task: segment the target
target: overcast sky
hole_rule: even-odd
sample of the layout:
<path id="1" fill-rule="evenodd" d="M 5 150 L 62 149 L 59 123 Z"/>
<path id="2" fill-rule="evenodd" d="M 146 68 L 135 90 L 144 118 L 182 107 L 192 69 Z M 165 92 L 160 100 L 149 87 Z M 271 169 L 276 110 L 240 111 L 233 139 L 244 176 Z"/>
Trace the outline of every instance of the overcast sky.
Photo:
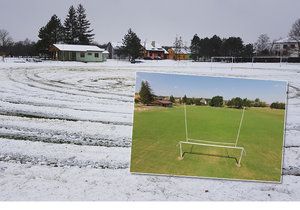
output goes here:
<path id="1" fill-rule="evenodd" d="M 140 91 L 142 81 L 148 81 L 154 93 L 159 96 L 168 96 L 172 95 L 176 97 L 183 97 L 186 93 L 187 97 L 206 98 L 211 98 L 218 95 L 223 96 L 223 98 L 227 100 L 236 97 L 247 98 L 253 100 L 257 98 L 268 103 L 276 102 L 276 101 L 286 103 L 286 93 L 287 83 L 282 81 L 261 80 L 245 79 L 234 78 L 218 77 L 194 76 L 190 75 L 170 74 L 155 73 L 137 72 L 136 88 L 136 92 Z"/>
<path id="2" fill-rule="evenodd" d="M 299 9 L 300 5 L 300 0 L 190 0 L 25 0 L 0 0 L 0 27 L 9 31 L 14 40 L 23 40 L 26 38 L 36 41 L 39 28 L 46 24 L 52 15 L 56 14 L 64 21 L 68 9 L 71 4 L 75 5 L 82 3 L 87 10 L 90 21 L 96 35 L 95 40 L 99 43 L 104 43 L 110 41 L 120 41 L 130 26 L 138 34 L 142 40 L 155 40 L 163 45 L 168 45 L 173 43 L 176 35 L 181 35 L 185 41 L 189 44 L 192 37 L 196 32 L 200 37 L 209 36 L 216 34 L 222 37 L 235 36 L 241 36 L 246 43 L 255 42 L 259 34 L 266 33 L 273 39 L 285 37 L 296 19 L 300 17 Z"/>

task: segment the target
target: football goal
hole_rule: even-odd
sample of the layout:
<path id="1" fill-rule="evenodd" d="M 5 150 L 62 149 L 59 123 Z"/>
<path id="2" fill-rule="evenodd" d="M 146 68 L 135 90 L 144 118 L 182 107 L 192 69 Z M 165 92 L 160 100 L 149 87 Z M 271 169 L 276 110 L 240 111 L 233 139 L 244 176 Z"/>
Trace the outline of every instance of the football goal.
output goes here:
<path id="1" fill-rule="evenodd" d="M 185 144 L 194 146 L 211 147 L 219 148 L 232 149 L 238 150 L 240 151 L 238 160 L 236 165 L 239 167 L 241 166 L 241 161 L 244 153 L 246 154 L 244 147 L 238 146 L 239 137 L 240 135 L 240 131 L 242 126 L 245 110 L 245 108 L 242 109 L 241 116 L 238 129 L 237 131 L 237 135 L 234 142 L 227 142 L 213 141 L 207 140 L 195 139 L 189 138 L 188 131 L 187 113 L 186 109 L 186 105 L 184 103 L 185 132 L 185 140 L 179 142 L 180 158 L 179 156 L 180 160 L 182 160 L 184 156 L 183 145 Z"/>

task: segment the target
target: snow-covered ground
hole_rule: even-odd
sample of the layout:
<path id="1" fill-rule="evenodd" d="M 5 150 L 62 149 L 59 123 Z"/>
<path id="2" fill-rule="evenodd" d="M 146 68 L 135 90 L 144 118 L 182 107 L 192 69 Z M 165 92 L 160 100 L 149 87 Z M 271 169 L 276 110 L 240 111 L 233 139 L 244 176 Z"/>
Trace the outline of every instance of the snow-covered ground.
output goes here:
<path id="1" fill-rule="evenodd" d="M 300 65 L 294 64 L 276 64 L 246 63 L 242 64 L 206 63 L 195 63 L 188 61 L 146 61 L 140 64 L 132 64 L 122 61 L 110 60 L 101 64 L 92 63 L 88 64 L 71 62 L 52 62 L 32 63 L 20 62 L 15 59 L 0 63 L 0 200 L 300 200 Z M 287 121 L 284 159 L 283 180 L 282 184 L 276 184 L 190 178 L 140 175 L 132 175 L 129 171 L 133 108 L 133 100 L 135 76 L 135 71 L 173 72 L 186 74 L 281 80 L 289 81 Z"/>

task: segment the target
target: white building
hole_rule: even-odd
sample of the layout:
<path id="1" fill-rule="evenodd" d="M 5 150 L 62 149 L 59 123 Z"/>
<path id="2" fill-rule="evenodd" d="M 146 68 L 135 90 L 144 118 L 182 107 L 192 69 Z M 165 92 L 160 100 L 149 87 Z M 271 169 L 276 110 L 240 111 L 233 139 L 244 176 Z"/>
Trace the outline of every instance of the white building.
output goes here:
<path id="1" fill-rule="evenodd" d="M 272 51 L 275 55 L 280 56 L 298 57 L 298 52 L 299 48 L 298 43 L 297 41 L 292 39 L 288 37 L 287 38 L 281 39 L 274 42 L 272 46 Z"/>
<path id="2" fill-rule="evenodd" d="M 127 59 L 129 58 L 122 53 L 122 49 L 124 46 L 122 42 L 109 42 L 107 46 L 107 50 L 109 53 L 109 58 L 112 59 Z"/>
<path id="3" fill-rule="evenodd" d="M 53 59 L 63 61 L 70 61 L 91 62 L 101 62 L 106 61 L 108 54 L 108 52 L 104 49 L 102 49 L 96 46 L 90 45 L 80 45 L 60 44 L 55 44 L 50 48 L 50 52 L 54 53 L 53 54 Z"/>

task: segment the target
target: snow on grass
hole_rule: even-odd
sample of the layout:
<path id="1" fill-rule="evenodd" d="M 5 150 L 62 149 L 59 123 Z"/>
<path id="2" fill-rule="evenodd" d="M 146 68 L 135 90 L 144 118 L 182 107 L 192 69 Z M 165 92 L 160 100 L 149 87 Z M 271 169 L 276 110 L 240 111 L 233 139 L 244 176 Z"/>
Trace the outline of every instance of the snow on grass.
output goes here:
<path id="1" fill-rule="evenodd" d="M 177 200 L 218 200 L 299 200 L 300 188 L 296 184 L 299 178 L 294 176 L 285 176 L 283 180 L 284 184 L 272 184 L 248 182 L 212 180 L 206 179 L 139 175 L 133 175 L 129 173 L 127 169 L 96 169 L 72 167 L 65 168 L 57 167 L 12 163 L 4 162 L 0 167 L 1 178 L 0 183 L 1 189 L 10 189 L 0 191 L 0 197 L 6 200 Z"/>
<path id="2" fill-rule="evenodd" d="M 300 200 L 300 153 L 299 149 L 300 121 L 300 65 L 296 64 L 250 63 L 197 63 L 189 61 L 145 61 L 139 64 L 131 64 L 126 61 L 110 60 L 104 63 L 53 62 L 31 63 L 16 59 L 6 59 L 5 63 L 0 64 L 0 200 Z M 244 78 L 284 80 L 289 81 L 289 101 L 288 105 L 283 178 L 282 184 L 273 184 L 171 177 L 140 175 L 132 175 L 129 171 L 135 71 L 145 71 L 214 76 L 224 76 Z"/>

